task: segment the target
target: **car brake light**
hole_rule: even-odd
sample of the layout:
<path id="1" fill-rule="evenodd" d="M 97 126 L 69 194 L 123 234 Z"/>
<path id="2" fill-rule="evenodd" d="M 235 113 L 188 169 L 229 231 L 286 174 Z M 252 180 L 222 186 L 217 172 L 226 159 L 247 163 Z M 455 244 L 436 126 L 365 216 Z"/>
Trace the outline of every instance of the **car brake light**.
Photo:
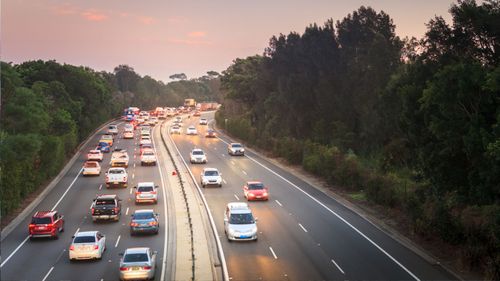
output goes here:
<path id="1" fill-rule="evenodd" d="M 94 250 L 100 249 L 99 248 L 99 246 L 98 245 L 94 245 Z"/>
<path id="2" fill-rule="evenodd" d="M 154 191 L 149 192 L 152 194 L 156 194 L 158 192 Z"/>
<path id="3" fill-rule="evenodd" d="M 130 226 L 134 227 L 140 225 L 137 223 L 132 222 L 131 224 L 130 222 Z"/>
<path id="4" fill-rule="evenodd" d="M 35 226 L 35 224 L 29 224 L 29 228 L 34 228 Z"/>
<path id="5" fill-rule="evenodd" d="M 71 245 L 69 249 L 71 251 L 73 251 L 75 249 L 74 245 Z"/>
<path id="6" fill-rule="evenodd" d="M 119 209 L 116 207 L 114 208 L 113 209 L 115 214 L 117 214 Z"/>
<path id="7" fill-rule="evenodd" d="M 141 193 L 138 191 L 136 191 L 135 194 L 138 195 Z"/>
<path id="8" fill-rule="evenodd" d="M 149 222 L 149 225 L 155 225 L 159 224 L 155 221 L 151 221 L 153 222 Z"/>
<path id="9" fill-rule="evenodd" d="M 143 266 L 143 269 L 148 270 L 149 270 L 153 267 L 149 266 Z"/>
<path id="10" fill-rule="evenodd" d="M 91 214 L 93 215 L 95 211 L 95 209 L 93 207 L 91 210 Z"/>
<path id="11" fill-rule="evenodd" d="M 130 270 L 126 267 L 120 267 L 120 271 L 125 271 Z"/>

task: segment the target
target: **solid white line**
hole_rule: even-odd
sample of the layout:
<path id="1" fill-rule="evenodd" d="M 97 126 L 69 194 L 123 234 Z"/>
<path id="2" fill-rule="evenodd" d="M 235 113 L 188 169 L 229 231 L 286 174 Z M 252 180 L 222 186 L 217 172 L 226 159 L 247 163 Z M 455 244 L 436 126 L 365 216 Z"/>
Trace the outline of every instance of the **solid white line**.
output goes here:
<path id="1" fill-rule="evenodd" d="M 337 263 L 332 259 L 331 258 L 332 263 L 338 268 L 341 273 L 345 275 L 345 273 Z"/>
<path id="2" fill-rule="evenodd" d="M 133 167 L 136 168 L 136 163 L 135 164 L 134 162 Z"/>
<path id="3" fill-rule="evenodd" d="M 121 236 L 122 235 L 119 235 L 117 240 L 115 244 L 115 248 L 118 246 Z"/>
<path id="4" fill-rule="evenodd" d="M 131 187 L 130 190 L 129 194 L 132 194 L 133 190 Z"/>
<path id="5" fill-rule="evenodd" d="M 248 175 L 246 171 L 242 170 L 242 173 L 246 175 Z"/>
<path id="6" fill-rule="evenodd" d="M 76 233 L 72 236 L 76 236 L 77 232 L 78 233 L 80 229 L 79 227 L 75 232 Z"/>
<path id="7" fill-rule="evenodd" d="M 100 183 L 99 190 L 101 190 L 103 185 L 101 184 Z"/>
<path id="8" fill-rule="evenodd" d="M 282 207 L 283 205 L 277 200 L 274 201 L 278 204 L 278 205 Z"/>
<path id="9" fill-rule="evenodd" d="M 226 180 L 222 179 L 223 183 L 226 184 L 227 184 Z"/>
<path id="10" fill-rule="evenodd" d="M 95 203 L 93 202 L 92 202 L 89 208 L 90 209 L 92 209 L 93 204 Z"/>
<path id="11" fill-rule="evenodd" d="M 125 215 L 128 215 L 129 209 L 129 207 L 127 207 Z"/>
<path id="12" fill-rule="evenodd" d="M 240 200 L 238 196 L 235 194 L 234 193 L 234 197 L 238 200 Z"/>
<path id="13" fill-rule="evenodd" d="M 302 229 L 303 231 L 307 233 L 308 232 L 306 228 L 301 224 L 300 223 L 298 224 Z"/>
<path id="14" fill-rule="evenodd" d="M 266 166 L 262 164 L 253 158 L 245 154 L 245 157 L 256 163 L 262 167 L 283 180 L 295 188 L 327 210 L 343 222 L 369 242 L 378 249 L 395 263 L 401 268 L 407 272 L 411 277 L 418 281 L 420 281 L 420 279 L 408 269 L 376 243 L 372 240 L 350 223 L 338 214 L 321 202 L 302 189 L 285 178 Z M 229 144 L 223 140 L 219 138 L 223 143 Z"/>
<path id="15" fill-rule="evenodd" d="M 271 252 L 274 257 L 274 259 L 277 259 L 277 257 L 275 253 L 272 248 L 273 247 L 269 247 L 269 248 Z"/>
<path id="16" fill-rule="evenodd" d="M 1 263 L 0 268 L 4 266 L 4 265 L 18 250 L 28 241 L 29 237 L 28 235 L 9 256 Z"/>
<path id="17" fill-rule="evenodd" d="M 45 281 L 53 270 L 54 268 L 55 267 L 51 267 L 47 274 L 45 276 L 42 280 L 43 281 Z"/>
<path id="18" fill-rule="evenodd" d="M 83 170 L 83 166 L 75 177 L 74 179 L 63 194 L 60 198 L 52 208 L 51 210 L 54 211 L 55 209 L 59 204 L 62 200 L 73 185 L 76 181 Z"/>

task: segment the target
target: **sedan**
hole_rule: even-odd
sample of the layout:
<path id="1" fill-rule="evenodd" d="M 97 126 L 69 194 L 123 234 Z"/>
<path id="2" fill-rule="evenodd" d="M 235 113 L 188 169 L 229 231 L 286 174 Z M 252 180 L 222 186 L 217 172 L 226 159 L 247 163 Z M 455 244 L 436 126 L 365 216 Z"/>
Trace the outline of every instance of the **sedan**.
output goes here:
<path id="1" fill-rule="evenodd" d="M 207 158 L 203 150 L 195 148 L 195 149 L 192 150 L 190 154 L 190 162 L 193 163 L 207 163 Z"/>
<path id="2" fill-rule="evenodd" d="M 137 186 L 133 188 L 137 189 L 136 190 L 135 195 L 135 203 L 151 202 L 156 204 L 158 200 L 157 193 L 157 186 L 155 186 L 153 182 L 139 182 Z"/>
<path id="3" fill-rule="evenodd" d="M 101 152 L 106 153 L 110 152 L 110 147 L 109 143 L 105 142 L 99 142 L 98 147 L 97 145 L 96 150 L 100 150 Z"/>
<path id="4" fill-rule="evenodd" d="M 179 126 L 174 126 L 176 125 L 172 126 L 170 131 L 172 135 L 173 134 L 181 134 L 181 130 Z"/>
<path id="5" fill-rule="evenodd" d="M 248 201 L 253 200 L 267 200 L 269 199 L 269 195 L 268 188 L 264 186 L 265 185 L 261 182 L 257 181 L 249 181 L 243 186 L 243 190 L 245 198 L 247 198 Z"/>
<path id="6" fill-rule="evenodd" d="M 208 120 L 205 118 L 200 118 L 199 123 L 201 125 L 207 125 L 208 124 Z"/>
<path id="7" fill-rule="evenodd" d="M 216 185 L 220 187 L 222 187 L 222 177 L 217 168 L 204 168 L 201 174 L 201 184 L 203 188 L 207 186 L 208 185 Z"/>
<path id="8" fill-rule="evenodd" d="M 151 138 L 148 136 L 141 136 L 140 143 L 140 145 L 149 144 L 153 143 L 151 142 Z"/>
<path id="9" fill-rule="evenodd" d="M 87 155 L 87 160 L 96 161 L 102 161 L 103 157 L 103 152 L 102 154 L 101 150 L 95 149 L 94 150 L 90 150 L 88 154 Z"/>
<path id="10" fill-rule="evenodd" d="M 214 130 L 210 129 L 209 128 L 206 132 L 205 137 L 208 138 L 215 138 L 216 136 L 216 134 Z"/>
<path id="11" fill-rule="evenodd" d="M 70 261 L 76 260 L 87 259 L 101 259 L 103 253 L 106 249 L 105 240 L 105 236 L 101 232 L 97 231 L 86 231 L 84 232 L 77 232 L 75 235 L 69 249 L 69 257 Z"/>
<path id="12" fill-rule="evenodd" d="M 126 139 L 132 139 L 134 138 L 134 134 L 133 131 L 125 131 L 123 134 L 123 138 Z"/>
<path id="13" fill-rule="evenodd" d="M 133 213 L 131 217 L 130 228 L 130 232 L 132 236 L 138 233 L 151 233 L 158 234 L 159 230 L 159 214 L 155 213 L 152 209 L 147 209 L 145 210 L 137 210 Z"/>
<path id="14" fill-rule="evenodd" d="M 98 162 L 96 161 L 87 161 L 84 163 L 83 170 L 83 175 L 86 176 L 90 175 L 99 176 L 101 172 L 101 168 Z"/>
<path id="15" fill-rule="evenodd" d="M 137 280 L 141 279 L 145 280 L 154 279 L 156 266 L 156 261 L 157 251 L 151 251 L 151 249 L 146 247 L 136 248 L 127 248 L 120 261 L 120 280 Z"/>
<path id="16" fill-rule="evenodd" d="M 186 130 L 186 134 L 189 135 L 197 135 L 197 131 L 195 127 L 193 126 L 189 126 Z"/>

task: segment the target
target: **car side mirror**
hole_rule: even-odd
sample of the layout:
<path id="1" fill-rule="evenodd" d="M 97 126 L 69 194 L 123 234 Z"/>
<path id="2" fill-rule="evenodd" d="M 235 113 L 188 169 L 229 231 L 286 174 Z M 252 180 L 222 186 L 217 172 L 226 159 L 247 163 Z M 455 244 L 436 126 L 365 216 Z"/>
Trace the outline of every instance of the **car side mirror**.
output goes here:
<path id="1" fill-rule="evenodd" d="M 155 188 L 159 188 L 158 184 L 157 186 L 156 184 Z"/>
<path id="2" fill-rule="evenodd" d="M 134 186 L 134 189 L 137 189 L 137 186 Z"/>
<path id="3" fill-rule="evenodd" d="M 105 172 L 105 175 L 108 175 L 108 172 Z"/>
<path id="4" fill-rule="evenodd" d="M 71 238 L 75 238 L 74 234 Z"/>
<path id="5" fill-rule="evenodd" d="M 156 213 L 156 216 L 160 216 L 160 214 L 158 213 Z"/>
<path id="6" fill-rule="evenodd" d="M 228 218 L 224 218 L 224 222 L 228 222 Z"/>
<path id="7" fill-rule="evenodd" d="M 255 222 L 259 222 L 257 221 L 259 220 L 256 216 L 255 221 Z"/>

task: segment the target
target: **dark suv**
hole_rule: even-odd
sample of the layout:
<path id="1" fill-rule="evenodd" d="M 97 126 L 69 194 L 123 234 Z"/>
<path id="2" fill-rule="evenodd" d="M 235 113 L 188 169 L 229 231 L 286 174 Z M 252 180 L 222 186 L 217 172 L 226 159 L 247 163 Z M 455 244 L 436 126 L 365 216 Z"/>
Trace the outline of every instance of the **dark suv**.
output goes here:
<path id="1" fill-rule="evenodd" d="M 113 220 L 118 221 L 120 217 L 121 213 L 121 199 L 116 195 L 98 195 L 94 200 L 91 210 L 92 217 L 93 221 L 102 220 L 100 219 Z"/>
<path id="2" fill-rule="evenodd" d="M 33 216 L 30 224 L 29 225 L 29 233 L 30 239 L 36 237 L 52 237 L 57 239 L 59 232 L 64 232 L 64 221 L 63 216 L 56 211 L 37 211 Z"/>

